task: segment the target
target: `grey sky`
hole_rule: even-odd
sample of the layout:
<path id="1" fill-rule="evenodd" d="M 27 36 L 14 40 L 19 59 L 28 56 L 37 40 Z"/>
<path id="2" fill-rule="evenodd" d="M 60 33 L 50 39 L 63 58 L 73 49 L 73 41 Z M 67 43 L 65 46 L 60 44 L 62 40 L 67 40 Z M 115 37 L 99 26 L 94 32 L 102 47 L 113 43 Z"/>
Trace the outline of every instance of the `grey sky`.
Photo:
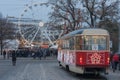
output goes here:
<path id="1" fill-rule="evenodd" d="M 28 4 L 29 4 L 30 6 L 31 2 L 36 3 L 37 2 L 41 2 L 41 3 L 46 1 L 48 0 L 0 0 L 0 11 L 4 17 L 8 15 L 8 16 L 12 16 L 19 17 L 25 8 L 25 5 Z M 25 15 L 29 15 L 29 16 L 32 14 L 26 13 L 25 14 Z M 43 10 L 45 10 L 44 8 Z"/>

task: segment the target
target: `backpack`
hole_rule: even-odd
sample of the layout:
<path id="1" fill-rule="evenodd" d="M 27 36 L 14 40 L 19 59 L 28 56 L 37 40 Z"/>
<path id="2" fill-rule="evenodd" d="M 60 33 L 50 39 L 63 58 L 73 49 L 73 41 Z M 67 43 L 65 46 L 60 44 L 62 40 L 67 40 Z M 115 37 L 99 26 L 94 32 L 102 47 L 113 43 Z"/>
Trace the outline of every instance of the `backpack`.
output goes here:
<path id="1" fill-rule="evenodd" d="M 113 61 L 119 62 L 119 55 L 118 54 L 114 54 L 113 57 Z"/>

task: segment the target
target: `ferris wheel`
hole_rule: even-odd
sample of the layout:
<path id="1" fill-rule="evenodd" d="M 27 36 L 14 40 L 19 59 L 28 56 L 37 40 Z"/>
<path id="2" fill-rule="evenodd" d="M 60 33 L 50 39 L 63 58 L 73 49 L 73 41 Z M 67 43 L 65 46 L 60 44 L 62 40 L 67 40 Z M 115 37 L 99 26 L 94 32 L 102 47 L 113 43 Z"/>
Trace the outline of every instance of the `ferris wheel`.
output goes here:
<path id="1" fill-rule="evenodd" d="M 46 3 L 36 2 L 37 3 L 33 3 L 26 5 L 24 9 L 20 15 L 18 23 L 19 29 L 20 34 L 24 40 L 24 42 L 26 45 L 30 45 L 34 42 L 38 42 L 38 43 L 42 41 L 41 31 L 45 30 L 46 28 L 45 22 L 46 23 L 48 19 L 48 11 L 50 10 L 49 5 L 48 7 Z M 50 41 L 51 41 L 49 37 L 48 35 L 49 42 Z"/>

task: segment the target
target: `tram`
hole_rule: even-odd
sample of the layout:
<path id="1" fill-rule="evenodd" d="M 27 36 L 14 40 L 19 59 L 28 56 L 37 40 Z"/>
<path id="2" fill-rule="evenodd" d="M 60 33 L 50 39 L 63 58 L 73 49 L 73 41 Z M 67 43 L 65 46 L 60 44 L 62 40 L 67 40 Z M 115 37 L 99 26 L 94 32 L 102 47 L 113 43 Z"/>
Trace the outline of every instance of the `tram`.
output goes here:
<path id="1" fill-rule="evenodd" d="M 97 74 L 102 73 L 108 74 L 108 72 L 110 61 L 110 56 L 109 39 L 109 35 L 108 31 L 104 29 L 94 28 L 86 28 L 88 29 L 84 29 L 76 30 L 65 35 L 61 37 L 58 41 L 58 54 L 57 59 L 59 63 L 59 65 L 64 67 L 69 71 L 70 71 L 81 74 L 89 73 L 93 73 Z"/>

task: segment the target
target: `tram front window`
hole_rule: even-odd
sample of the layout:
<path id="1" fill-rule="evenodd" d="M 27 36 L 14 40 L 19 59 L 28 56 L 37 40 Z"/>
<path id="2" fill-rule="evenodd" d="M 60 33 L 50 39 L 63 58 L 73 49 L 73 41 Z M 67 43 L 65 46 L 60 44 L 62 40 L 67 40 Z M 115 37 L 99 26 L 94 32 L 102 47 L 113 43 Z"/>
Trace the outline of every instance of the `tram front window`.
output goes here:
<path id="1" fill-rule="evenodd" d="M 107 50 L 108 48 L 109 40 L 108 42 L 107 36 L 76 36 L 76 41 L 74 42 L 76 42 L 75 46 L 76 50 Z"/>
<path id="2" fill-rule="evenodd" d="M 107 48 L 107 37 L 105 36 L 85 36 L 83 39 L 83 49 L 86 50 L 106 50 Z"/>

